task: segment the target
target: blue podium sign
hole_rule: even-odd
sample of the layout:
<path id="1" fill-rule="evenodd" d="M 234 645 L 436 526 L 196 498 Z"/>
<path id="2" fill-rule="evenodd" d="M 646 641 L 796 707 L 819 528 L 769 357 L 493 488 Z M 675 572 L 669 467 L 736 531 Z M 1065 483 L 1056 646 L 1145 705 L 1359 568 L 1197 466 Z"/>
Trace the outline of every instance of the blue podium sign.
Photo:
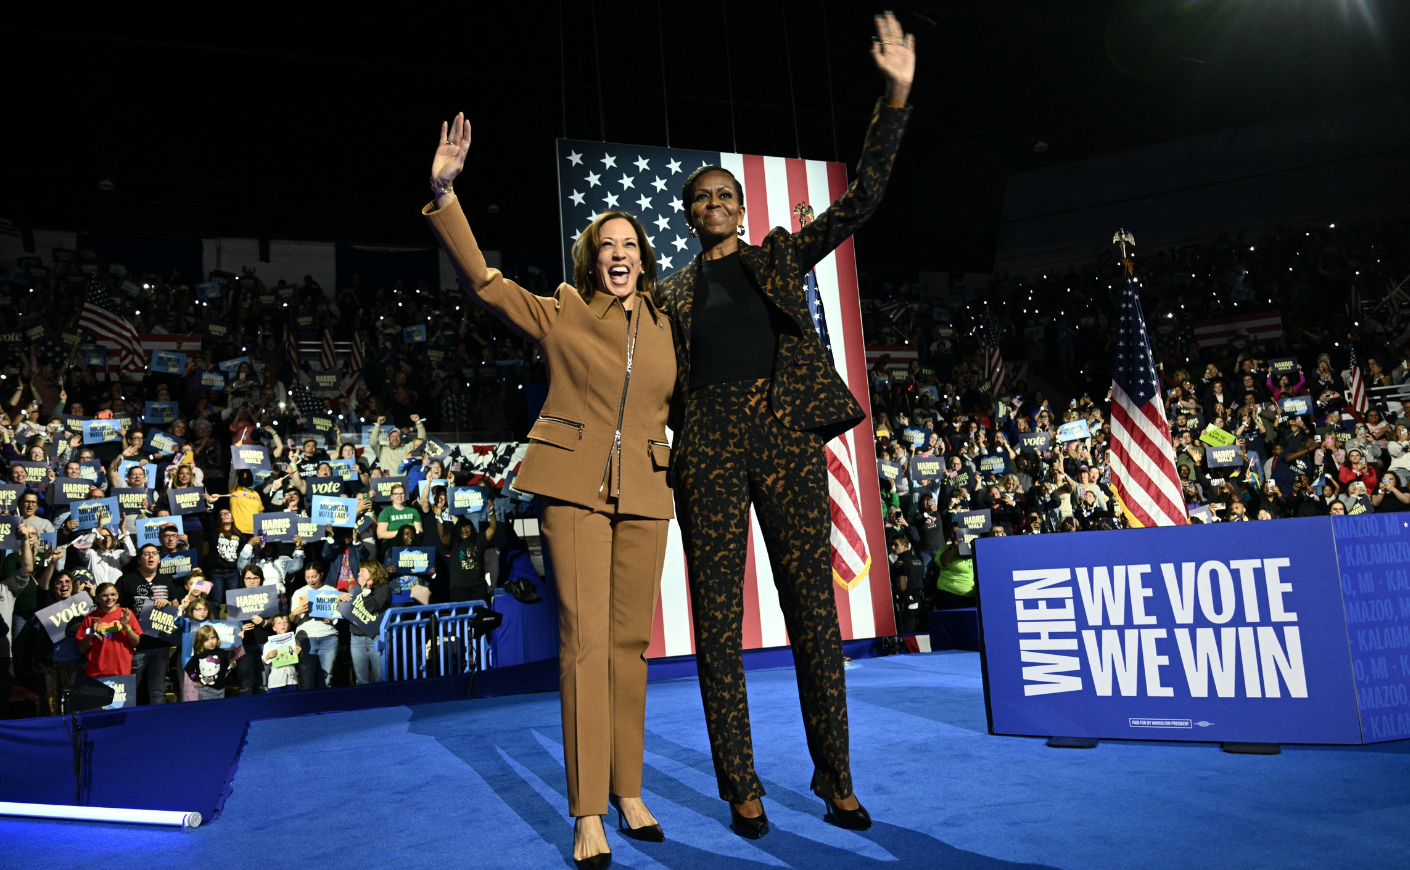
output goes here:
<path id="1" fill-rule="evenodd" d="M 1410 527 L 1396 514 L 1349 518 L 1318 518 L 986 539 L 976 541 L 977 574 L 991 731 L 997 734 L 1200 741 L 1352 744 L 1410 736 L 1404 686 L 1410 675 L 1410 565 Z M 1375 729 L 1363 725 L 1367 714 L 1383 717 Z"/>

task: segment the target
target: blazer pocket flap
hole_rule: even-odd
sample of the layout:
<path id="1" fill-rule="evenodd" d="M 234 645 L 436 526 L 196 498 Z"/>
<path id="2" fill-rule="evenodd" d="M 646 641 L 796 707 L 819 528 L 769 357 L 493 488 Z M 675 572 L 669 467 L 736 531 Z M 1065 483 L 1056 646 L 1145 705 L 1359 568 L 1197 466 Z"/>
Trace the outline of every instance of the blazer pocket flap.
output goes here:
<path id="1" fill-rule="evenodd" d="M 670 446 L 664 442 L 648 440 L 648 452 L 653 464 L 654 468 L 658 470 L 669 468 L 670 452 Z"/>
<path id="2" fill-rule="evenodd" d="M 559 421 L 540 418 L 535 423 L 528 433 L 528 439 L 553 445 L 569 451 L 574 450 L 581 439 L 582 426 Z"/>

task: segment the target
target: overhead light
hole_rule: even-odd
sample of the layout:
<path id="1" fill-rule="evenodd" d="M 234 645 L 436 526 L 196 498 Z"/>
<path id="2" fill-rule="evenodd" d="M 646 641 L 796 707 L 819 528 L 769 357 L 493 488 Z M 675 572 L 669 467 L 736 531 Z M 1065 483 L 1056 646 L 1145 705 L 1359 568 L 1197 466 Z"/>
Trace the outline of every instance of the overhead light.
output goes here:
<path id="1" fill-rule="evenodd" d="M 115 183 L 106 178 L 99 181 L 97 186 L 98 186 L 100 190 L 111 191 L 115 189 Z"/>
<path id="2" fill-rule="evenodd" d="M 179 827 L 183 830 L 198 827 L 202 821 L 200 813 L 192 812 L 90 807 L 8 802 L 0 802 L 0 815 L 7 816 L 101 822 L 168 826 Z"/>
<path id="3" fill-rule="evenodd" d="M 1033 153 L 1045 153 L 1048 149 L 1048 143 L 1040 139 L 1033 147 Z"/>

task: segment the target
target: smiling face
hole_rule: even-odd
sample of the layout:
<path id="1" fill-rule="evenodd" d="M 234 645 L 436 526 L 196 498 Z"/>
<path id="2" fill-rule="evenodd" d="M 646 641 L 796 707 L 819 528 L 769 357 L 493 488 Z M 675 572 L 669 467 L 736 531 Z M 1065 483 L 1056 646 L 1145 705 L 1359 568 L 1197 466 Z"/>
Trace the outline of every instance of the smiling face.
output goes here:
<path id="1" fill-rule="evenodd" d="M 623 218 L 615 218 L 602 223 L 598 233 L 598 247 L 595 260 L 594 271 L 597 287 L 619 299 L 625 299 L 635 291 L 642 268 L 641 244 L 631 223 Z"/>
<path id="2" fill-rule="evenodd" d="M 731 174 L 723 171 L 709 171 L 695 178 L 685 204 L 687 209 L 687 221 L 701 237 L 727 238 L 738 234 L 738 228 L 743 225 L 746 212 L 742 194 L 736 181 Z"/>
<path id="3" fill-rule="evenodd" d="M 119 598 L 118 592 L 115 587 L 109 584 L 98 593 L 97 600 L 100 610 L 105 613 L 114 609 L 117 605 Z"/>

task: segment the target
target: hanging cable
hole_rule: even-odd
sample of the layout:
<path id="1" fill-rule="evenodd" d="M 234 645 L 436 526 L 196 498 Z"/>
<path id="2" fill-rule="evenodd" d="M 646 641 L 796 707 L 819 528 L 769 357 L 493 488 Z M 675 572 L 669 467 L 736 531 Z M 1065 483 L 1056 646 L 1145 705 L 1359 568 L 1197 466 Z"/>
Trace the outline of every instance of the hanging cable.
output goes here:
<path id="1" fill-rule="evenodd" d="M 788 72 L 788 79 L 795 137 L 796 156 L 801 159 L 801 141 L 799 133 L 791 59 L 791 48 L 787 20 L 786 4 L 784 0 L 780 0 L 780 8 L 782 15 L 782 23 Z"/>
<path id="2" fill-rule="evenodd" d="M 664 40 L 661 7 L 661 1 L 657 0 L 658 34 L 658 41 L 660 56 L 663 103 L 663 119 L 665 127 L 665 135 L 666 147 L 670 148 L 669 111 L 668 92 L 664 51 Z"/>
<path id="3" fill-rule="evenodd" d="M 566 60 L 563 30 L 563 0 L 559 0 L 558 7 L 558 17 L 560 52 L 560 92 L 562 119 L 562 138 L 567 139 L 566 79 Z"/>
<path id="4" fill-rule="evenodd" d="M 563 138 L 568 138 L 568 57 L 563 48 L 563 0 L 558 0 L 558 100 L 563 106 Z"/>
<path id="5" fill-rule="evenodd" d="M 594 51 L 594 58 L 597 88 L 597 98 L 599 113 L 599 125 L 600 141 L 606 142 L 605 131 L 605 115 L 602 91 L 600 68 L 600 56 L 598 46 L 598 38 L 595 9 L 595 0 L 591 0 L 590 9 L 592 20 L 592 28 Z"/>
<path id="6" fill-rule="evenodd" d="M 725 47 L 727 70 L 728 96 L 729 96 L 732 143 L 732 149 L 736 154 L 738 152 L 732 82 L 732 69 L 730 57 L 728 16 L 727 11 L 727 0 L 721 0 L 725 39 Z"/>
<path id="7" fill-rule="evenodd" d="M 834 148 L 834 162 L 840 162 L 835 116 L 835 109 L 830 64 L 830 51 L 827 8 L 826 2 L 821 3 L 824 35 L 825 61 L 829 100 L 829 115 Z"/>

